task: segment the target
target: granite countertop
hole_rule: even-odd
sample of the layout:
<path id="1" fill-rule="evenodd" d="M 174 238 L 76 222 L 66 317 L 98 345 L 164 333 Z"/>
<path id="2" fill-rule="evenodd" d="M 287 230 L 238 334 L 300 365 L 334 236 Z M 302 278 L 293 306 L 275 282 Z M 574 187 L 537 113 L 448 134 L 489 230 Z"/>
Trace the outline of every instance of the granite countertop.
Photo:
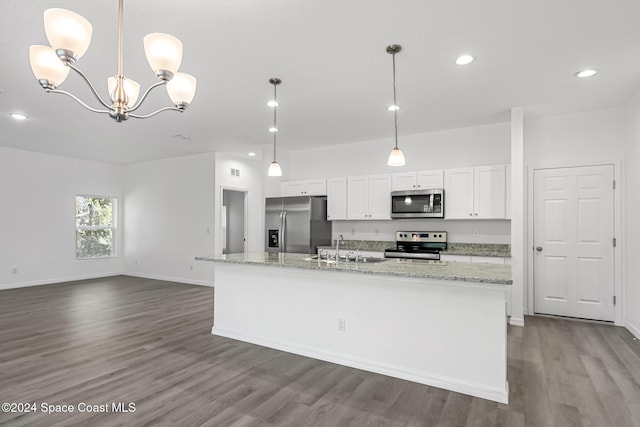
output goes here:
<path id="1" fill-rule="evenodd" d="M 463 243 L 453 243 L 449 242 L 447 250 L 441 252 L 446 255 L 471 256 L 494 257 L 511 258 L 511 250 L 510 245 L 506 244 Z M 356 251 L 361 244 L 360 251 L 383 252 L 388 248 L 395 248 L 397 242 L 391 241 L 366 241 L 362 242 L 358 240 L 346 240 L 340 244 L 340 248 L 349 251 Z M 319 246 L 318 249 L 335 249 L 335 242 L 333 246 Z"/>
<path id="2" fill-rule="evenodd" d="M 511 247 L 507 244 L 492 244 L 470 243 L 449 243 L 447 249 L 441 253 L 448 255 L 473 256 L 496 257 L 511 258 Z"/>
<path id="3" fill-rule="evenodd" d="M 259 265 L 310 270 L 318 270 L 405 277 L 472 282 L 508 285 L 512 284 L 510 265 L 479 263 L 453 262 L 438 262 L 419 260 L 389 259 L 381 262 L 371 263 L 349 261 L 330 262 L 311 258 L 308 254 L 256 252 L 224 255 L 218 257 L 204 256 L 196 257 L 195 260 L 242 264 Z"/>

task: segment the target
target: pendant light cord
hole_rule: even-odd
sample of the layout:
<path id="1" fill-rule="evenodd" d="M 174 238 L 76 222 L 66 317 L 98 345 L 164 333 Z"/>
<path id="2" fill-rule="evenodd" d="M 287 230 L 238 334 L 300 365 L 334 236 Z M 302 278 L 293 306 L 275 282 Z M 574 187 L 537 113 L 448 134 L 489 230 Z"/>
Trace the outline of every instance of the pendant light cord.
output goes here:
<path id="1" fill-rule="evenodd" d="M 277 106 L 276 104 L 273 108 L 273 126 L 274 130 L 273 134 L 274 146 L 273 162 L 276 162 L 276 136 L 277 132 L 276 119 L 276 114 Z M 274 100 L 277 105 L 277 84 L 275 83 L 273 84 L 274 88 Z"/>
<path id="2" fill-rule="evenodd" d="M 396 89 L 397 83 L 396 76 L 396 72 L 395 57 L 396 53 L 395 52 L 392 54 L 393 64 L 393 85 L 394 101 L 393 99 L 394 105 L 394 115 L 395 137 L 395 149 L 398 149 L 398 136 L 397 115 L 397 110 L 398 108 L 396 98 Z"/>

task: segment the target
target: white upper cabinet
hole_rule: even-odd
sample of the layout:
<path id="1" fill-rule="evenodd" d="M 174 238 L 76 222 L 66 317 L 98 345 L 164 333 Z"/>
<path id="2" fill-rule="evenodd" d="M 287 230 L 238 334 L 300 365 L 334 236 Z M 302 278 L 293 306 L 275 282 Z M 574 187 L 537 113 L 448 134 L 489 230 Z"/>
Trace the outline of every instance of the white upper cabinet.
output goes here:
<path id="1" fill-rule="evenodd" d="M 370 176 L 347 177 L 347 192 L 348 196 L 347 209 L 347 219 L 352 220 L 386 220 L 390 219 L 390 205 L 391 179 L 390 175 L 374 175 Z"/>
<path id="2" fill-rule="evenodd" d="M 315 179 L 313 180 L 291 181 L 281 183 L 281 192 L 282 196 L 295 196 L 306 195 L 310 196 L 315 195 L 321 195 L 319 196 L 327 195 L 327 179 Z"/>
<path id="3" fill-rule="evenodd" d="M 443 170 L 433 170 L 431 171 L 412 172 L 404 173 L 396 173 L 391 175 L 391 179 L 392 183 L 391 188 L 392 191 L 399 191 L 425 189 L 443 188 L 444 184 L 443 179 Z"/>
<path id="4" fill-rule="evenodd" d="M 331 178 L 327 179 L 327 220 L 347 220 L 347 177 L 342 177 L 340 178 Z"/>
<path id="5" fill-rule="evenodd" d="M 504 165 L 496 165 L 471 168 L 445 170 L 444 175 L 445 201 L 445 219 L 506 219 L 506 174 Z"/>
<path id="6" fill-rule="evenodd" d="M 391 176 L 386 174 L 384 175 L 369 176 L 369 219 L 390 220 L 391 200 Z"/>

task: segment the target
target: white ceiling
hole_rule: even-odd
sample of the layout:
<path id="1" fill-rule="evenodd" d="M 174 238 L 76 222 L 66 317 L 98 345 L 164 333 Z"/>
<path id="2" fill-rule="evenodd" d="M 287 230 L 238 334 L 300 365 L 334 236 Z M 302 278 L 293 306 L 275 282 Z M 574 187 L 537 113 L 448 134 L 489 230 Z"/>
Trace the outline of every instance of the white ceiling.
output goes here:
<path id="1" fill-rule="evenodd" d="M 272 110 L 265 105 L 273 90 L 267 79 L 277 76 L 284 81 L 279 87 L 278 146 L 290 150 L 393 137 L 393 114 L 385 110 L 392 102 L 391 56 L 384 49 L 395 42 L 404 48 L 397 56 L 399 135 L 506 121 L 511 106 L 525 106 L 527 116 L 557 114 L 623 105 L 640 87 L 640 3 L 636 0 L 395 0 L 186 0 L 125 0 L 124 59 L 125 75 L 141 83 L 143 89 L 156 81 L 144 57 L 142 38 L 149 32 L 165 32 L 180 38 L 185 47 L 181 70 L 198 77 L 197 96 L 184 114 L 166 112 L 154 118 L 117 123 L 106 116 L 89 112 L 62 95 L 44 93 L 32 75 L 27 55 L 30 44 L 47 44 L 41 14 L 49 7 L 62 7 L 79 13 L 93 24 L 93 41 L 87 53 L 78 63 L 106 98 L 106 78 L 116 72 L 117 1 L 43 0 L 2 0 L 0 7 L 0 56 L 5 59 L 0 71 L 0 144 L 4 146 L 117 163 L 126 163 L 215 150 L 245 155 L 252 150 L 260 155 L 263 144 L 271 144 Z M 71 73 L 61 88 L 72 92 L 87 102 L 94 100 L 79 76 Z M 164 88 L 160 88 L 147 99 L 146 112 L 170 103 Z M 576 79 L 572 74 L 586 67 L 596 67 L 600 73 L 589 79 Z M 464 68 L 453 63 L 460 53 L 471 53 L 478 59 Z M 26 122 L 15 122 L 7 114 L 21 111 L 30 117 Z M 195 142 L 173 137 L 180 134 L 195 137 Z"/>

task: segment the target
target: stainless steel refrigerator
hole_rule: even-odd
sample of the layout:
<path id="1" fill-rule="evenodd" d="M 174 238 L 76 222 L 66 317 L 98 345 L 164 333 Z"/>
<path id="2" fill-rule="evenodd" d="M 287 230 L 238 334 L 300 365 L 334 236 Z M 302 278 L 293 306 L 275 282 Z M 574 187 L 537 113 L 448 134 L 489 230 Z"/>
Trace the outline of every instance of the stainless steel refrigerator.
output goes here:
<path id="1" fill-rule="evenodd" d="M 327 199 L 323 196 L 297 196 L 293 197 L 267 198 L 265 204 L 265 222 L 266 238 L 265 251 L 270 252 L 283 252 L 313 254 L 317 253 L 317 246 L 331 245 L 331 222 L 327 221 Z"/>

